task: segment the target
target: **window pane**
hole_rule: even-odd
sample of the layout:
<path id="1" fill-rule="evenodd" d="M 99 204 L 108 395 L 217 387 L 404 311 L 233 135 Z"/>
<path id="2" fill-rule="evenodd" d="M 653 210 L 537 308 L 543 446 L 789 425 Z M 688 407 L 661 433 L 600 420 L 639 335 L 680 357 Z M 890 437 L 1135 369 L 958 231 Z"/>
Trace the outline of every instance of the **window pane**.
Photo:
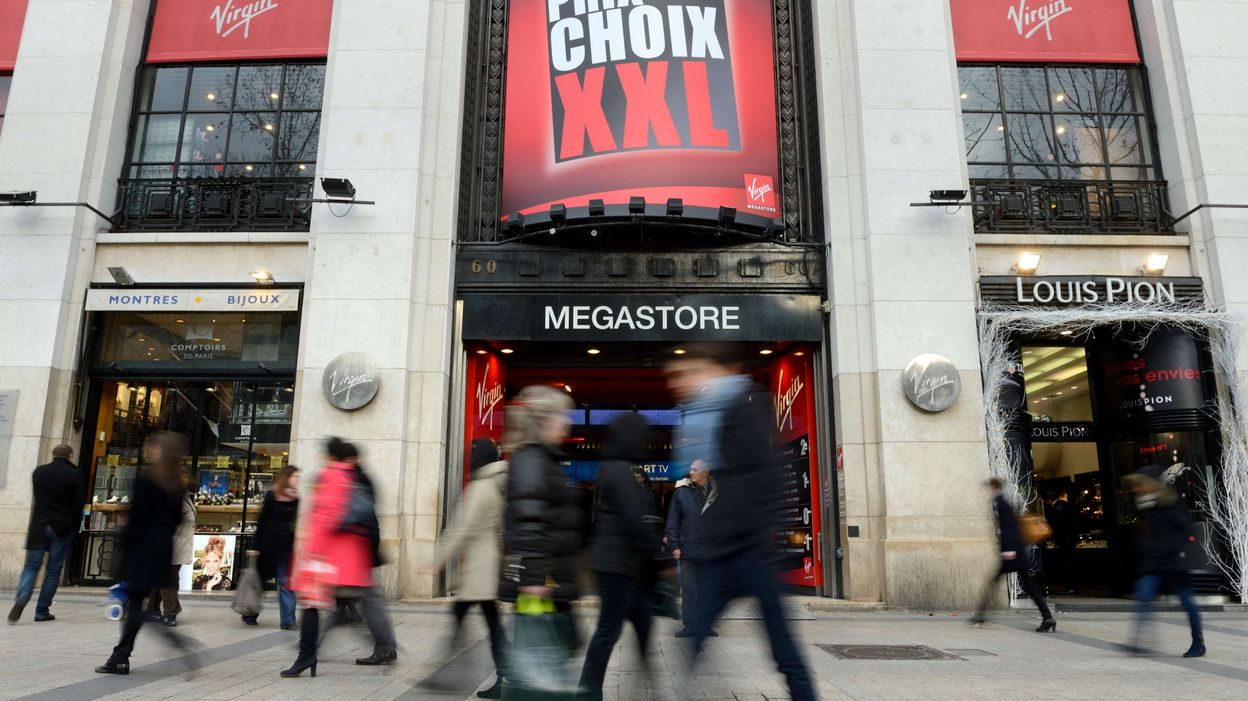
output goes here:
<path id="1" fill-rule="evenodd" d="M 1070 347 L 1060 346 L 1024 346 L 1022 354 L 1028 410 L 1033 416 L 1033 421 L 1044 422 L 1092 421 L 1092 404 L 1089 389 L 1086 350 L 1083 346 Z"/>
<path id="2" fill-rule="evenodd" d="M 1096 69 L 1097 81 L 1099 85 L 1100 111 L 1105 112 L 1132 112 L 1141 111 L 1139 99 L 1138 73 L 1134 70 L 1113 68 L 1114 69 Z"/>
<path id="3" fill-rule="evenodd" d="M 284 109 L 321 109 L 325 69 L 324 65 L 296 65 L 287 67 L 285 83 Z"/>
<path id="4" fill-rule="evenodd" d="M 1142 167 L 1114 167 L 1110 169 L 1111 178 L 1116 181 L 1145 181 L 1151 179 L 1151 169 Z"/>
<path id="5" fill-rule="evenodd" d="M 141 144 L 136 142 L 136 147 L 139 151 L 139 156 L 136 160 L 143 162 L 170 162 L 175 161 L 178 141 L 178 135 L 182 119 L 182 115 L 153 115 L 146 117 L 141 117 L 138 123 L 140 131 Z"/>
<path id="6" fill-rule="evenodd" d="M 184 67 L 147 69 L 144 74 L 140 110 L 151 111 L 182 111 L 185 98 L 186 84 L 189 69 Z"/>
<path id="7" fill-rule="evenodd" d="M 181 161 L 193 163 L 218 163 L 224 159 L 226 140 L 227 115 L 192 114 L 187 116 L 183 139 Z"/>
<path id="8" fill-rule="evenodd" d="M 1107 156 L 1109 164 L 1131 164 L 1142 163 L 1147 160 L 1145 146 L 1146 139 L 1143 139 L 1135 117 L 1122 115 L 1109 115 L 1105 118 L 1105 135 Z"/>
<path id="9" fill-rule="evenodd" d="M 1001 70 L 1001 77 L 1007 111 L 1048 111 L 1049 107 L 1046 85 L 1045 72 L 1043 68 L 1028 68 L 1008 67 Z"/>
<path id="10" fill-rule="evenodd" d="M 972 179 L 991 179 L 996 180 L 1009 179 L 1008 167 L 1004 164 L 972 164 L 968 166 L 969 176 Z"/>
<path id="11" fill-rule="evenodd" d="M 1018 179 L 1053 180 L 1057 179 L 1057 168 L 1053 167 L 1045 167 L 1026 165 L 1016 165 L 1012 166 L 1013 178 Z"/>
<path id="12" fill-rule="evenodd" d="M 1004 128 L 999 114 L 964 114 L 963 119 L 967 158 L 969 162 L 995 162 L 1005 161 Z"/>
<path id="13" fill-rule="evenodd" d="M 1104 163 L 1099 117 L 1095 115 L 1063 115 L 1055 118 L 1055 128 L 1060 156 L 1064 163 Z"/>
<path id="14" fill-rule="evenodd" d="M 316 159 L 319 134 L 320 112 L 298 112 L 283 114 L 276 147 L 276 161 L 301 161 L 310 162 Z"/>
<path id="15" fill-rule="evenodd" d="M 272 174 L 272 166 L 267 163 L 232 163 L 224 166 L 223 173 L 224 177 L 241 178 L 249 178 L 270 177 Z"/>
<path id="16" fill-rule="evenodd" d="M 11 85 L 12 76 L 8 75 L 0 75 L 0 117 L 7 111 L 7 102 Z"/>
<path id="17" fill-rule="evenodd" d="M 235 110 L 251 109 L 277 109 L 280 99 L 282 66 L 244 66 L 239 69 L 235 100 Z"/>
<path id="18" fill-rule="evenodd" d="M 1060 112 L 1097 112 L 1096 97 L 1093 80 L 1093 68 L 1068 68 L 1064 67 L 1050 69 L 1051 88 L 1053 92 L 1052 100 L 1053 110 Z"/>
<path id="19" fill-rule="evenodd" d="M 1054 149 L 1054 138 L 1049 115 L 1036 115 L 1008 114 L 1009 127 L 1007 131 L 1011 160 L 1015 163 L 1037 163 L 1042 164 L 1055 162 Z"/>
<path id="20" fill-rule="evenodd" d="M 215 178 L 223 176 L 225 167 L 220 164 L 184 164 L 179 165 L 177 169 L 177 176 L 184 178 Z"/>
<path id="21" fill-rule="evenodd" d="M 960 97 L 963 110 L 983 111 L 995 111 L 999 109 L 1000 98 L 995 67 L 960 67 L 958 71 L 960 86 Z"/>
<path id="22" fill-rule="evenodd" d="M 272 160 L 274 139 L 277 119 L 275 114 L 266 112 L 238 113 L 233 115 L 229 149 L 229 160 L 233 162 L 268 162 Z"/>
<path id="23" fill-rule="evenodd" d="M 138 179 L 161 179 L 173 177 L 175 168 L 171 165 L 152 165 L 150 166 L 139 166 L 131 169 L 131 177 Z"/>
<path id="24" fill-rule="evenodd" d="M 189 98 L 187 107 L 188 111 L 229 111 L 232 103 L 235 74 L 235 67 L 196 67 L 192 72 Z"/>
<path id="25" fill-rule="evenodd" d="M 1077 167 L 1065 166 L 1059 168 L 1059 175 L 1062 180 L 1106 180 L 1106 169 L 1102 166 L 1091 166 Z"/>

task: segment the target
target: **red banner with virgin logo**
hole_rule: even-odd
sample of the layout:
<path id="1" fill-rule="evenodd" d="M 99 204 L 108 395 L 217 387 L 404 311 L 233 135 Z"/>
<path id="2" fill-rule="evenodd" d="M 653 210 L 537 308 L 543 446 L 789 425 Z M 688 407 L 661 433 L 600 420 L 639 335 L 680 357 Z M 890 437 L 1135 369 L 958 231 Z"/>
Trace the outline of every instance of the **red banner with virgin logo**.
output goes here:
<path id="1" fill-rule="evenodd" d="M 158 0 L 146 60 L 150 63 L 191 62 L 258 59 L 316 58 L 327 56 L 333 0 Z"/>
<path id="2" fill-rule="evenodd" d="M 1140 63 L 1129 0 L 950 0 L 957 61 L 965 62 L 1043 62 Z"/>
<path id="3" fill-rule="evenodd" d="M 0 0 L 0 72 L 10 72 L 14 69 L 28 3 L 28 0 Z"/>
<path id="4" fill-rule="evenodd" d="M 823 584 L 823 565 L 820 553 L 821 521 L 816 409 L 814 391 L 812 357 L 806 348 L 789 353 L 777 360 L 768 368 L 773 424 L 781 469 L 780 491 L 782 496 L 780 523 L 775 534 L 777 568 L 781 581 L 791 585 L 817 587 Z"/>
<path id="5" fill-rule="evenodd" d="M 686 207 L 718 209 L 721 205 L 768 218 L 780 217 L 772 2 L 768 0 L 648 0 L 644 3 L 573 0 L 512 0 L 509 4 L 502 208 L 504 214 L 546 211 L 553 203 L 579 208 L 598 198 L 608 205 L 625 204 L 638 195 L 655 204 L 680 197 Z"/>
<path id="6" fill-rule="evenodd" d="M 464 430 L 464 484 L 469 480 L 471 465 L 471 446 L 475 439 L 487 438 L 501 444 L 503 436 L 505 387 L 504 380 L 504 366 L 500 358 L 491 352 L 470 354 L 467 366 L 466 424 Z"/>

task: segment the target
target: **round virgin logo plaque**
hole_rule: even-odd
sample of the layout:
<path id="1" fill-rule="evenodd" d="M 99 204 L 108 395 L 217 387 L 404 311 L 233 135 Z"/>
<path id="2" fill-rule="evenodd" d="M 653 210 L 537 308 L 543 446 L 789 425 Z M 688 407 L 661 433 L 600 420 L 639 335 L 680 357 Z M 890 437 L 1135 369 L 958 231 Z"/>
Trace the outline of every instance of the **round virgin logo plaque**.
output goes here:
<path id="1" fill-rule="evenodd" d="M 342 354 L 333 359 L 325 371 L 322 382 L 322 389 L 330 404 L 345 411 L 353 411 L 368 405 L 377 394 L 380 383 L 377 368 L 368 356 L 362 353 L 351 352 Z"/>
<path id="2" fill-rule="evenodd" d="M 902 376 L 903 391 L 910 402 L 923 411 L 935 413 L 944 411 L 952 406 L 960 394 L 961 382 L 957 368 L 945 357 L 935 354 L 924 354 L 916 357 L 907 365 Z"/>

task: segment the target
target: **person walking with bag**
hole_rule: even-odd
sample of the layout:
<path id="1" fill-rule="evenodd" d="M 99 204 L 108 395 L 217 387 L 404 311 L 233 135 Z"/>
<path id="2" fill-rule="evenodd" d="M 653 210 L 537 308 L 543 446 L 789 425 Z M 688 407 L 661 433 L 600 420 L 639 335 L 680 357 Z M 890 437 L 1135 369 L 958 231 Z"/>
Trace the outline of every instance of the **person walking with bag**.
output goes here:
<path id="1" fill-rule="evenodd" d="M 506 639 L 499 617 L 497 602 L 499 586 L 498 574 L 501 566 L 503 522 L 509 469 L 508 463 L 500 459 L 499 446 L 491 439 L 485 438 L 472 441 L 470 456 L 471 478 L 465 489 L 460 507 L 452 517 L 449 525 L 437 543 L 435 558 L 443 569 L 449 568 L 455 557 L 462 557 L 463 561 L 460 582 L 453 607 L 455 622 L 454 639 L 447 652 L 454 650 L 462 630 L 464 618 L 472 606 L 479 605 L 489 630 L 492 655 L 496 670 L 496 681 L 491 687 L 478 693 L 479 698 L 499 698 L 501 694 Z"/>
<path id="2" fill-rule="evenodd" d="M 148 605 L 148 614 L 154 623 L 160 623 L 169 627 L 177 627 L 177 617 L 182 611 L 179 598 L 180 574 L 181 566 L 191 566 L 194 560 L 193 537 L 196 525 L 197 511 L 192 493 L 189 488 L 191 482 L 189 471 L 180 468 L 180 476 L 183 487 L 181 501 L 181 519 L 175 534 L 173 549 L 173 561 L 171 565 L 169 579 L 171 585 L 153 590 Z"/>
<path id="3" fill-rule="evenodd" d="M 260 581 L 276 579 L 279 605 L 279 623 L 282 630 L 294 630 L 296 618 L 296 596 L 289 586 L 289 573 L 299 506 L 299 469 L 292 465 L 285 465 L 275 476 L 271 489 L 266 493 L 257 523 L 255 538 L 256 549 L 247 553 L 255 562 Z M 258 625 L 258 615 L 242 615 L 243 622 L 249 625 Z"/>
<path id="4" fill-rule="evenodd" d="M 378 548 L 379 532 L 375 510 L 375 496 L 370 482 L 359 467 L 359 453 L 355 445 L 332 437 L 325 446 L 328 459 L 310 496 L 311 504 L 303 520 L 303 531 L 296 550 L 291 586 L 306 602 L 301 623 L 298 657 L 291 667 L 281 672 L 282 677 L 299 677 L 305 669 L 316 675 L 321 609 L 334 609 L 337 598 L 362 598 L 365 618 L 374 639 L 374 654 L 355 660 L 358 665 L 392 664 L 397 658 L 397 645 L 392 627 L 373 577 L 373 568 L 379 564 Z"/>
<path id="5" fill-rule="evenodd" d="M 175 534 L 182 520 L 182 498 L 184 493 L 181 464 L 187 448 L 186 436 L 162 431 L 149 436 L 142 449 L 143 466 L 134 481 L 129 523 L 119 539 L 118 579 L 125 583 L 126 600 L 121 637 L 107 661 L 94 669 L 98 673 L 126 675 L 130 670 L 130 658 L 138 632 L 146 620 L 144 605 L 153 590 L 170 586 Z M 191 641 L 173 632 L 171 628 L 162 626 L 158 629 L 181 651 L 189 652 Z M 195 655 L 187 655 L 188 665 L 193 668 L 197 665 Z"/>
<path id="6" fill-rule="evenodd" d="M 589 643 L 578 689 L 578 700 L 601 701 L 605 674 L 613 650 L 620 637 L 626 620 L 632 624 L 636 634 L 643 668 L 649 669 L 647 658 L 651 627 L 649 588 L 653 582 L 655 558 L 661 548 L 656 511 L 651 491 L 634 476 L 634 468 L 644 461 L 649 428 L 643 416 L 632 413 L 617 417 L 608 429 L 598 477 L 598 506 L 590 550 L 591 567 L 596 579 L 601 605 L 597 627 Z"/>
<path id="7" fill-rule="evenodd" d="M 36 579 L 46 552 L 47 565 L 34 616 L 35 623 L 56 620 L 49 610 L 60 582 L 63 565 L 81 521 L 85 495 L 82 474 L 72 462 L 73 448 L 63 444 L 53 448 L 53 461 L 37 467 L 32 474 L 33 504 L 30 517 L 26 545 L 26 559 L 19 581 L 15 602 L 8 615 L 8 621 L 11 625 L 19 620 L 33 593 Z"/>
<path id="8" fill-rule="evenodd" d="M 987 583 L 977 611 L 970 619 L 971 625 L 982 625 L 985 621 L 985 613 L 996 591 L 1000 579 L 1011 573 L 1017 573 L 1020 585 L 1038 608 L 1043 620 L 1036 632 L 1053 632 L 1056 628 L 1056 622 L 1049 608 L 1043 592 L 1035 578 L 1030 574 L 1027 559 L 1027 544 L 1023 536 L 1016 513 L 1003 494 L 1004 481 L 994 476 L 987 483 L 991 491 L 993 510 L 996 522 L 996 530 L 1000 563 L 997 570 Z"/>

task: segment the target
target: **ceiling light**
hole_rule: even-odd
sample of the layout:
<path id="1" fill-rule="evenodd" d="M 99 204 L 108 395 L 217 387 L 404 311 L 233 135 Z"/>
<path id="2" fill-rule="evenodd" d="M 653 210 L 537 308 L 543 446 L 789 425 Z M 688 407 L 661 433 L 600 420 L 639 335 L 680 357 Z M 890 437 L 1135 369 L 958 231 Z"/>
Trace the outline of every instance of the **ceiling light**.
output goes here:
<path id="1" fill-rule="evenodd" d="M 759 351 L 760 355 L 771 355 L 774 351 L 770 349 L 763 349 Z"/>
<path id="2" fill-rule="evenodd" d="M 1015 266 L 1015 271 L 1024 274 L 1034 274 L 1037 270 L 1041 260 L 1041 254 L 1030 252 L 1023 252 L 1020 256 Z"/>
<path id="3" fill-rule="evenodd" d="M 1080 388 L 1077 386 L 1071 386 L 1070 389 L 1073 390 L 1077 390 Z"/>
<path id="4" fill-rule="evenodd" d="M 514 350 L 510 348 L 505 348 L 500 351 L 503 354 L 509 355 L 515 352 L 514 351 Z"/>
<path id="5" fill-rule="evenodd" d="M 997 127 L 997 131 L 1000 132 L 1004 132 L 1005 128 L 1004 125 L 1000 125 Z"/>
<path id="6" fill-rule="evenodd" d="M 215 101 L 216 97 L 215 93 L 210 92 L 205 95 L 205 96 L 207 100 L 211 101 Z"/>
<path id="7" fill-rule="evenodd" d="M 306 171 L 308 165 L 304 164 L 299 164 L 298 166 L 298 170 L 302 171 Z"/>
<path id="8" fill-rule="evenodd" d="M 1058 396 L 1062 395 L 1065 393 L 1062 391 L 1057 391 L 1055 394 Z"/>
<path id="9" fill-rule="evenodd" d="M 805 351 L 798 351 L 794 353 L 794 356 L 799 357 L 801 357 L 805 355 Z"/>
<path id="10" fill-rule="evenodd" d="M 215 131 L 216 126 L 212 124 L 208 124 L 204 127 L 206 131 L 211 132 Z"/>
<path id="11" fill-rule="evenodd" d="M 602 352 L 598 349 L 594 348 L 587 349 L 587 353 L 591 355 L 597 355 L 601 353 Z"/>
<path id="12" fill-rule="evenodd" d="M 965 100 L 969 98 L 968 93 L 964 92 L 963 91 L 960 95 L 960 100 Z"/>
<path id="13" fill-rule="evenodd" d="M 155 350 L 155 348 L 153 347 L 149 347 L 148 350 L 150 352 L 154 352 Z"/>
<path id="14" fill-rule="evenodd" d="M 175 319 L 176 323 L 185 323 L 185 320 L 183 319 Z"/>
<path id="15" fill-rule="evenodd" d="M 1073 335 L 1074 332 L 1070 330 L 1064 330 L 1060 332 L 1060 335 L 1065 336 L 1069 336 Z"/>
<path id="16" fill-rule="evenodd" d="M 244 166 L 244 170 L 247 172 L 251 172 L 255 169 L 252 165 L 248 164 Z"/>
<path id="17" fill-rule="evenodd" d="M 486 355 L 487 351 L 483 349 L 478 349 L 475 354 L 482 355 Z"/>
<path id="18" fill-rule="evenodd" d="M 213 342 L 217 342 L 217 343 L 221 342 L 221 339 L 219 338 L 213 338 Z"/>
<path id="19" fill-rule="evenodd" d="M 278 100 L 279 98 L 279 93 L 275 92 L 271 92 L 269 96 L 271 100 Z"/>
<path id="20" fill-rule="evenodd" d="M 1060 103 L 1065 101 L 1066 97 L 1067 96 L 1063 93 L 1058 92 L 1055 96 L 1055 101 Z"/>
<path id="21" fill-rule="evenodd" d="M 269 271 L 261 269 L 259 270 L 250 272 L 249 275 L 254 278 L 257 283 L 263 285 L 272 285 L 275 281 L 272 275 Z"/>
<path id="22" fill-rule="evenodd" d="M 569 393 L 573 392 L 572 391 L 572 387 L 571 389 L 570 385 L 564 384 L 563 389 Z"/>
<path id="23" fill-rule="evenodd" d="M 269 123 L 268 123 L 264 125 L 264 130 L 272 132 L 275 128 L 273 124 Z"/>
<path id="24" fill-rule="evenodd" d="M 1142 270 L 1148 274 L 1160 274 L 1164 272 L 1168 264 L 1169 254 L 1163 253 L 1152 253 L 1149 257 Z"/>
<path id="25" fill-rule="evenodd" d="M 676 349 L 672 352 L 676 355 L 682 355 L 686 354 L 687 351 L 683 349 Z"/>
<path id="26" fill-rule="evenodd" d="M 138 337 L 137 342 L 143 342 L 146 340 L 143 338 L 139 338 Z"/>
<path id="27" fill-rule="evenodd" d="M 1063 124 L 1056 125 L 1056 133 L 1059 135 L 1064 135 L 1067 131 L 1067 126 Z"/>

